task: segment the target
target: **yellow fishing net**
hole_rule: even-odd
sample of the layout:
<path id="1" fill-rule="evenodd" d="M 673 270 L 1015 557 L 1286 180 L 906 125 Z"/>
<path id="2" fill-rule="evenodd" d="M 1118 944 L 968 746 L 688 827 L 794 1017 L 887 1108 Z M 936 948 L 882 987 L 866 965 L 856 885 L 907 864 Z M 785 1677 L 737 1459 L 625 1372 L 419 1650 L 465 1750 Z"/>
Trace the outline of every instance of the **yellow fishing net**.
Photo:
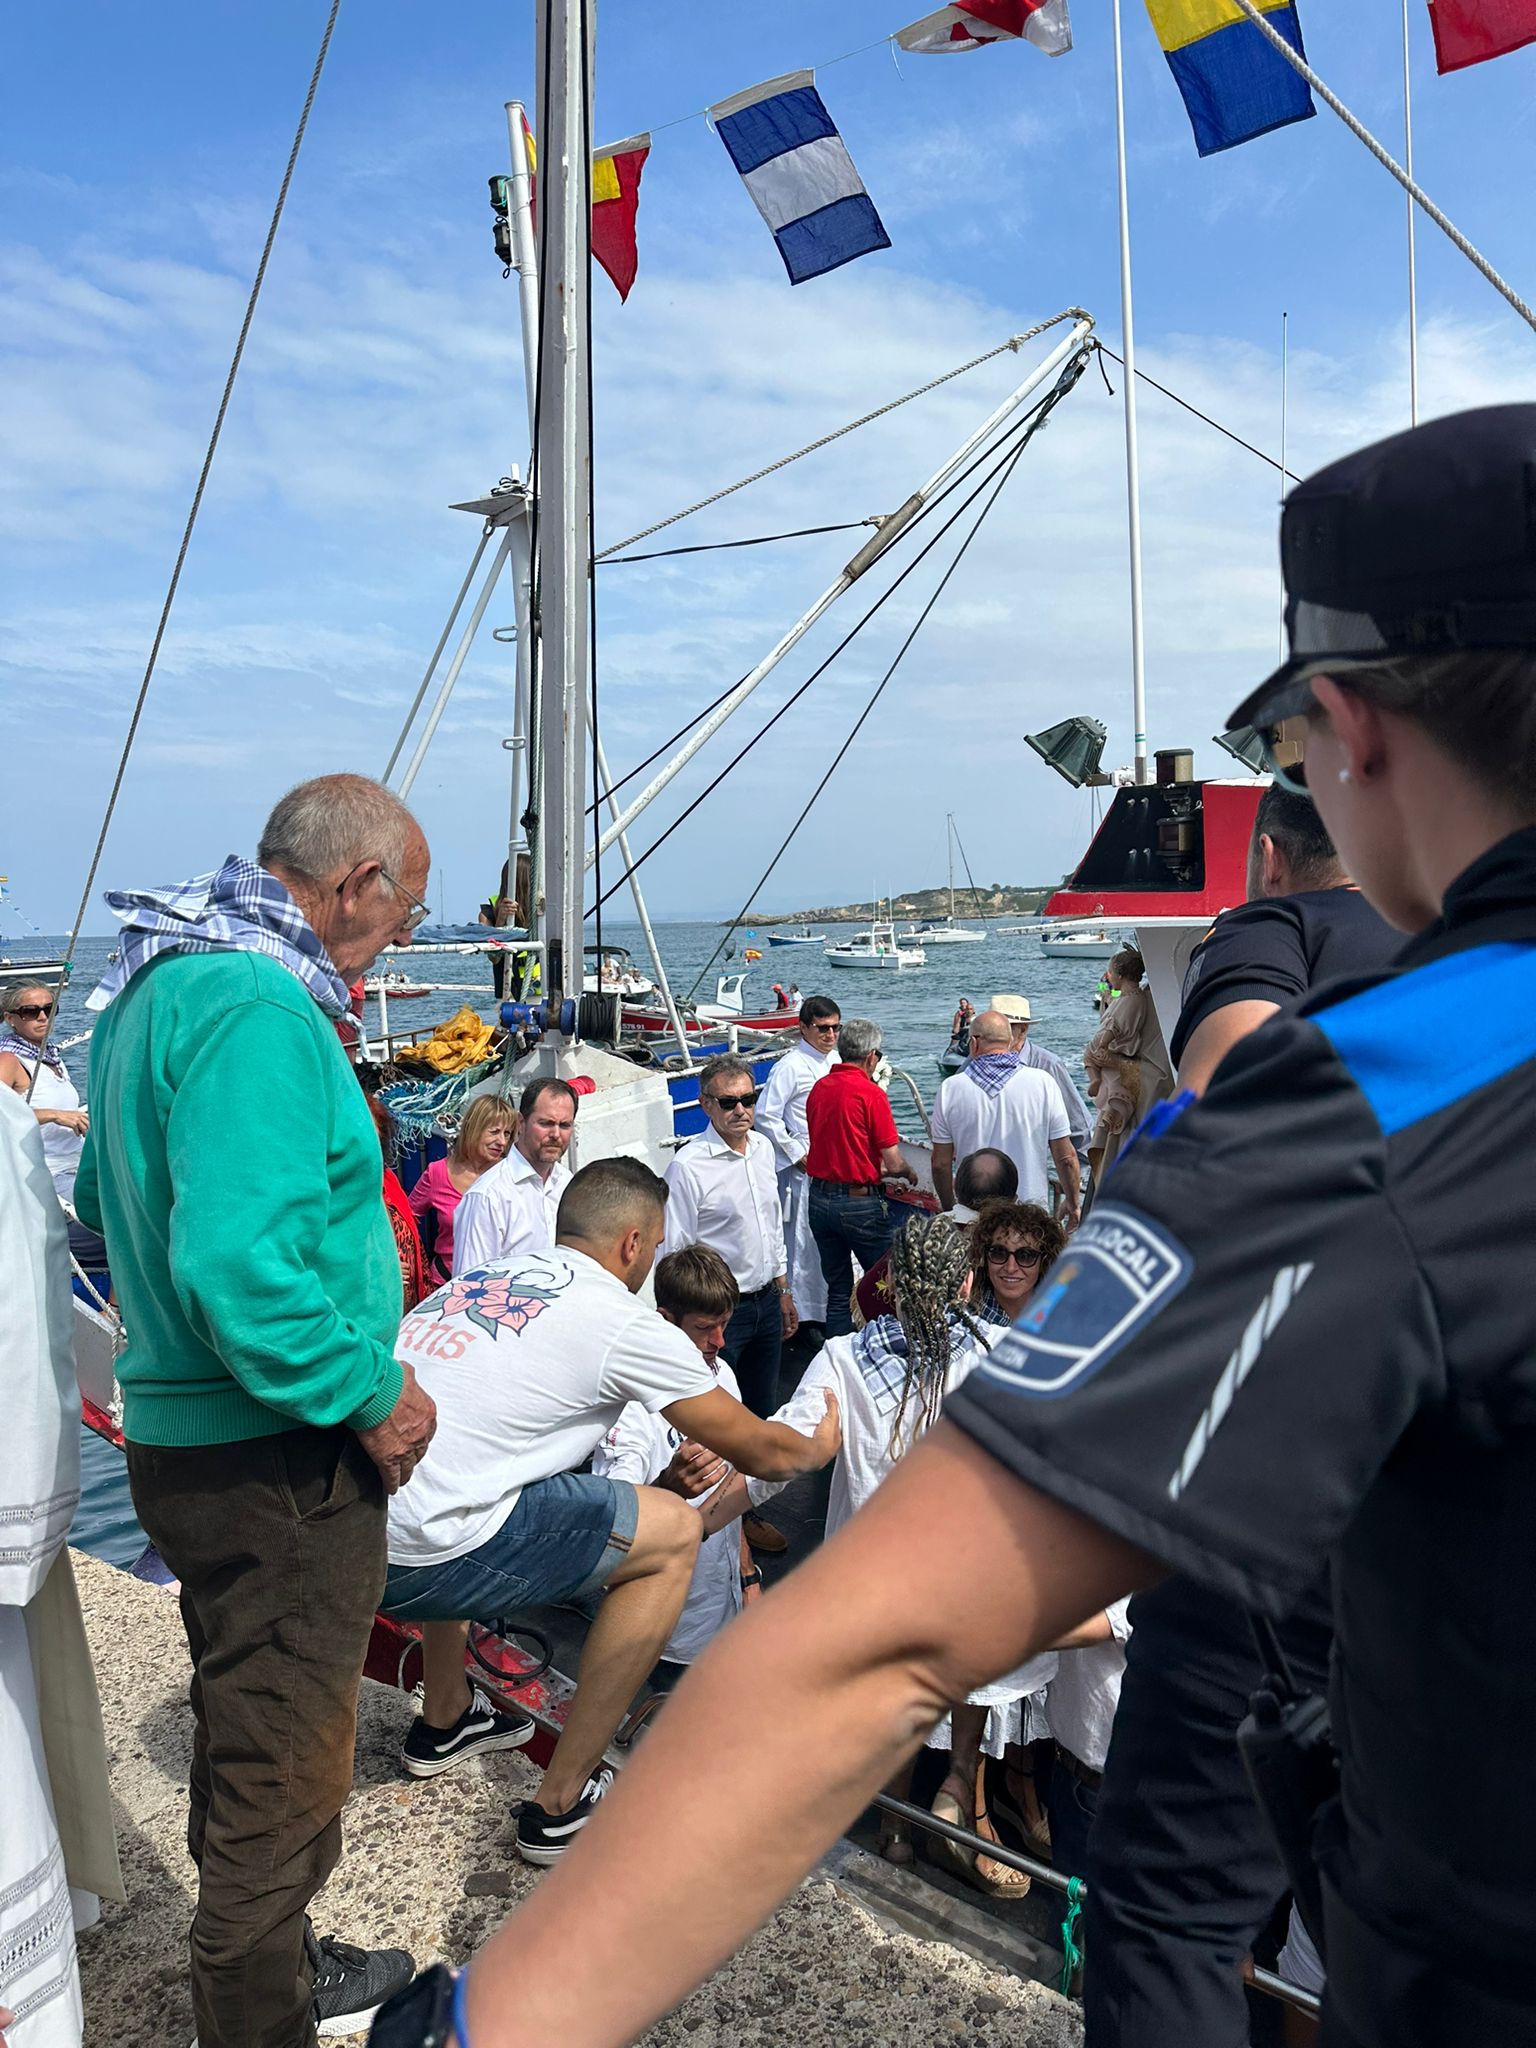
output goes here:
<path id="1" fill-rule="evenodd" d="M 399 1051 L 397 1058 L 399 1065 L 423 1065 L 440 1074 L 455 1074 L 488 1058 L 494 1035 L 494 1027 L 466 1005 L 437 1028 L 430 1039 Z"/>

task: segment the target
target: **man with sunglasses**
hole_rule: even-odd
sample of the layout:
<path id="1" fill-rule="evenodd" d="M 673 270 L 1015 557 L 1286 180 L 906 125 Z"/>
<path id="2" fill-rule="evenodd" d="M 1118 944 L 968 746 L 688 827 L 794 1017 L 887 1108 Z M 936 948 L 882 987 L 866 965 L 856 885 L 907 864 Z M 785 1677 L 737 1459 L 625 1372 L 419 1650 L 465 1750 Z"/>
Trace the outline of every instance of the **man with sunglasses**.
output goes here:
<path id="1" fill-rule="evenodd" d="M 809 1182 L 805 1168 L 809 1145 L 805 1106 L 811 1088 L 838 1060 L 839 1007 L 831 997 L 814 995 L 798 1003 L 799 1037 L 772 1066 L 758 1103 L 756 1126 L 772 1143 L 777 1159 L 779 1193 L 788 1253 L 790 1283 L 800 1317 L 801 1330 L 819 1339 L 826 1316 L 826 1284 L 809 1222 Z"/>
<path id="2" fill-rule="evenodd" d="M 405 945 L 424 916 L 429 853 L 422 831 L 397 797 L 363 776 L 329 775 L 296 787 L 271 812 L 256 852 L 171 889 L 108 894 L 123 929 L 114 964 L 93 997 L 92 1123 L 75 1190 L 80 1217 L 105 1235 L 129 1345 L 119 1360 L 129 1481 L 138 1518 L 176 1576 L 192 1660 L 193 1753 L 187 1842 L 200 1877 L 190 1945 L 192 2002 L 200 2048 L 241 2048 L 357 2028 L 412 1968 L 407 1954 L 316 1940 L 306 1909 L 341 1853 L 340 1814 L 351 1786 L 357 1689 L 385 1574 L 386 1496 L 407 1481 L 433 1435 L 434 1407 L 396 1356 L 400 1269 L 382 1197 L 378 1135 L 335 1030 L 353 982 L 387 945 Z"/>
<path id="3" fill-rule="evenodd" d="M 1233 1047 L 1206 1090 L 1153 1113 L 1034 1302 L 864 1509 L 739 1630 L 729 1630 L 696 1666 L 587 1842 L 503 1927 L 458 1998 L 457 2048 L 498 2048 L 536 2030 L 602 2047 L 634 2039 L 742 1941 L 909 1756 L 946 1701 L 989 1681 L 1121 1597 L 1177 1573 L 1279 1619 L 1327 1564 L 1336 1632 L 1329 1690 L 1339 1792 L 1293 1824 L 1303 1891 L 1309 1848 L 1322 1881 L 1316 1932 L 1327 1957 L 1321 2048 L 1532 2048 L 1536 2041 L 1536 1777 L 1529 1749 L 1536 1708 L 1536 1293 L 1529 1279 L 1536 1225 L 1536 427 L 1536 404 L 1464 412 L 1400 434 L 1330 465 L 1286 500 L 1281 534 L 1291 658 L 1230 715 L 1261 733 L 1276 775 L 1310 788 L 1346 869 L 1406 942 L 1390 969 L 1317 989 Z M 1092 1886 L 1087 1976 L 1093 2048 L 1140 2048 L 1142 2012 L 1093 2010 Z M 1444 1753 L 1447 1701 L 1462 1735 L 1448 1796 L 1427 1796 L 1426 1761 Z M 1326 1781 L 1315 1705 L 1301 1704 L 1309 1776 Z M 571 1970 L 571 1927 L 602 1952 L 601 1972 Z"/>
<path id="4" fill-rule="evenodd" d="M 774 1147 L 754 1125 L 758 1093 L 750 1065 L 735 1055 L 722 1055 L 706 1062 L 699 1075 L 700 1101 L 711 1129 L 685 1143 L 667 1167 L 666 1253 L 701 1242 L 722 1256 L 736 1282 L 740 1299 L 727 1327 L 723 1349 L 734 1370 L 744 1404 L 761 1418 L 776 1410 L 782 1344 L 798 1331 L 799 1317 L 789 1280 Z M 787 1548 L 783 1533 L 753 1513 L 743 1518 L 743 1528 L 752 1546 L 774 1555 Z"/>

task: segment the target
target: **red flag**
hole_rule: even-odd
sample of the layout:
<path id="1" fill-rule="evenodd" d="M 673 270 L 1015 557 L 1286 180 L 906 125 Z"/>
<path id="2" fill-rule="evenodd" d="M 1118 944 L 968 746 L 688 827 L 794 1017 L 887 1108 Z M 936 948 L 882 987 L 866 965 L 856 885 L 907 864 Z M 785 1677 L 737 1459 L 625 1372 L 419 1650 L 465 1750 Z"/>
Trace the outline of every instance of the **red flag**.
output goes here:
<path id="1" fill-rule="evenodd" d="M 641 179 L 651 140 L 647 133 L 595 151 L 592 168 L 592 255 L 609 276 L 623 302 L 633 285 L 638 267 L 636 229 Z"/>
<path id="2" fill-rule="evenodd" d="M 1429 0 L 1429 10 L 1436 51 L 1437 67 L 1442 74 L 1507 54 L 1536 40 L 1536 0 Z"/>

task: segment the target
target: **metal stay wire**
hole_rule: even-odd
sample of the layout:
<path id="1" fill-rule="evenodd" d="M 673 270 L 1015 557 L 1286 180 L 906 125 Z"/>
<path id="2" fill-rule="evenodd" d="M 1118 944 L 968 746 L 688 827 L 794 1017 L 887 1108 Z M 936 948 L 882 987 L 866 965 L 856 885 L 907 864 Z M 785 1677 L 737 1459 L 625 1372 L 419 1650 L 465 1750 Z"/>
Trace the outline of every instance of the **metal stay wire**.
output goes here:
<path id="1" fill-rule="evenodd" d="M 245 348 L 339 12 L 341 0 L 332 1 L 232 357 L 160 615 L 66 949 L 64 963 L 67 977 L 137 734 L 224 425 Z"/>

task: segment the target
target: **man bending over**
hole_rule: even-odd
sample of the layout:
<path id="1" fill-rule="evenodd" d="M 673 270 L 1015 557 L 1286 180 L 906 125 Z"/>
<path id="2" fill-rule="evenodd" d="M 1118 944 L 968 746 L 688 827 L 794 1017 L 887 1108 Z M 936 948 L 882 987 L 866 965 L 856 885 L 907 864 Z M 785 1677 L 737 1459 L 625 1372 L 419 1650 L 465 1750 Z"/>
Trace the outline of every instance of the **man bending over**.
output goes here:
<path id="1" fill-rule="evenodd" d="M 700 1518 L 677 1493 L 578 1471 L 631 1401 L 665 1417 L 681 1435 L 753 1476 L 782 1480 L 827 1464 L 841 1443 L 835 1401 L 810 1440 L 785 1425 L 760 1420 L 725 1391 L 691 1340 L 636 1299 L 663 1237 L 667 1185 L 636 1159 L 597 1160 L 572 1177 L 558 1208 L 556 1245 L 457 1276 L 404 1319 L 398 1347 L 439 1406 L 433 1457 L 391 1501 L 386 1612 L 424 1623 L 424 1713 L 407 1738 L 405 1765 L 442 1769 L 466 1756 L 528 1739 L 521 1717 L 496 1714 L 465 1678 L 466 1624 L 608 1589 L 583 1649 L 575 1698 L 538 1794 L 519 1814 L 516 1846 L 526 1861 L 551 1865 L 578 1834 L 613 1780 L 602 1756 L 632 1697 L 666 1645 L 686 1598 L 700 1539 Z"/>

